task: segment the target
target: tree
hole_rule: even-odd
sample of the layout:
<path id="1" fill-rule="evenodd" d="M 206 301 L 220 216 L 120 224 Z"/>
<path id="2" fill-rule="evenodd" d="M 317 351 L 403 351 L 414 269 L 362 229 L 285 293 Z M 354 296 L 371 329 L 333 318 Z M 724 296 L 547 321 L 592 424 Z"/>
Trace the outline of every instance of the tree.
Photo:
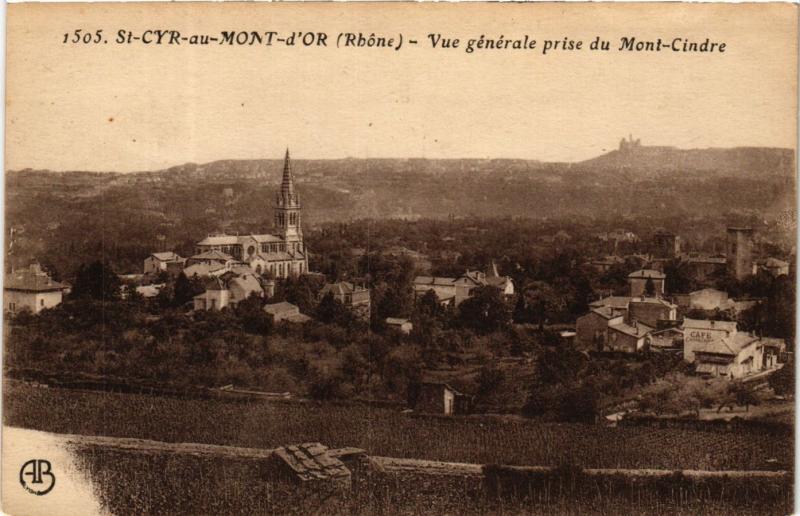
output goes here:
<path id="1" fill-rule="evenodd" d="M 459 308 L 459 315 L 463 324 L 474 329 L 480 333 L 489 333 L 506 327 L 511 321 L 511 311 L 496 288 L 489 286 L 476 287 L 471 298 L 462 302 Z"/>
<path id="2" fill-rule="evenodd" d="M 177 277 L 174 285 L 173 300 L 173 304 L 178 307 L 185 305 L 187 303 L 192 301 L 195 296 L 205 291 L 204 287 L 201 281 L 195 277 L 188 279 L 182 271 Z"/>
<path id="3" fill-rule="evenodd" d="M 652 278 L 648 277 L 645 283 L 644 290 L 645 295 L 648 297 L 653 297 L 656 295 L 656 291 L 654 282 L 653 282 Z"/>
<path id="4" fill-rule="evenodd" d="M 88 298 L 105 301 L 114 300 L 119 299 L 121 283 L 118 277 L 110 267 L 109 265 L 100 261 L 96 261 L 86 266 L 82 264 L 79 268 L 77 273 L 72 295 L 77 298 Z"/>
<path id="5" fill-rule="evenodd" d="M 741 406 L 745 406 L 745 410 L 749 412 L 749 406 L 754 405 L 760 405 L 760 400 L 753 391 L 741 382 L 737 382 L 731 386 L 730 391 L 737 404 Z"/>
<path id="6" fill-rule="evenodd" d="M 552 319 L 565 310 L 567 304 L 563 297 L 548 283 L 541 281 L 533 281 L 525 289 L 523 293 L 526 305 L 530 313 L 531 321 L 538 323 L 540 332 L 544 330 L 544 326 L 546 322 Z"/>

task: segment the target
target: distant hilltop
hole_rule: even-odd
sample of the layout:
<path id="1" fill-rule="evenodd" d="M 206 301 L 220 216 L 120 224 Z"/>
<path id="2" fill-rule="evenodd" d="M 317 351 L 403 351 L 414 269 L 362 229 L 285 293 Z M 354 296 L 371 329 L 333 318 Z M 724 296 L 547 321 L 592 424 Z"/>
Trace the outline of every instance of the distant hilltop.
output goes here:
<path id="1" fill-rule="evenodd" d="M 575 166 L 600 170 L 614 170 L 625 169 L 633 171 L 651 172 L 668 171 L 715 172 L 728 175 L 753 174 L 786 174 L 793 175 L 794 165 L 794 153 L 792 149 L 761 147 L 709 148 L 703 149 L 681 149 L 671 146 L 650 146 L 642 145 L 641 140 L 630 136 L 621 140 L 618 149 L 580 163 Z"/>

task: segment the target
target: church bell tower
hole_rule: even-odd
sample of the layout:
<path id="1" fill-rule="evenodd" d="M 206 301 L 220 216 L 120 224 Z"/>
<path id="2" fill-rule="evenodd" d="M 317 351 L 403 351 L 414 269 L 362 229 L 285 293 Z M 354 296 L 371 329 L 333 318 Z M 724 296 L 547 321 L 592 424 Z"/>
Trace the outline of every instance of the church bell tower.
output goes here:
<path id="1" fill-rule="evenodd" d="M 283 237 L 287 252 L 305 252 L 301 226 L 301 205 L 295 189 L 288 147 L 285 156 L 281 188 L 277 195 L 274 213 L 274 222 L 279 235 Z"/>

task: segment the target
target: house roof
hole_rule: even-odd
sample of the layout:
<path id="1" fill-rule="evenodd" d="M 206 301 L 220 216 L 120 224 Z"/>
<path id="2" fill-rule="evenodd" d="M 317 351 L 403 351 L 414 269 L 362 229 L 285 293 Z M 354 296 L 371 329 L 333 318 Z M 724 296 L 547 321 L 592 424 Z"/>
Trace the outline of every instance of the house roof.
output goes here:
<path id="1" fill-rule="evenodd" d="M 790 263 L 774 258 L 770 257 L 764 263 L 766 267 L 770 268 L 779 267 L 783 268 L 784 267 L 788 267 Z"/>
<path id="2" fill-rule="evenodd" d="M 409 319 L 403 318 L 399 318 L 387 317 L 385 321 L 387 324 L 394 325 L 401 325 L 410 322 Z"/>
<path id="3" fill-rule="evenodd" d="M 414 284 L 422 286 L 453 286 L 455 279 L 453 278 L 441 277 L 421 276 L 417 276 L 414 280 Z"/>
<path id="4" fill-rule="evenodd" d="M 662 272 L 652 269 L 643 269 L 632 272 L 627 276 L 630 278 L 640 278 L 663 279 L 666 277 Z"/>
<path id="5" fill-rule="evenodd" d="M 630 303 L 632 304 L 636 303 L 645 304 L 657 304 L 665 306 L 671 308 L 677 308 L 677 306 L 670 302 L 662 298 L 656 297 L 647 297 L 642 296 L 630 298 Z"/>
<path id="6" fill-rule="evenodd" d="M 219 264 L 214 264 L 210 265 L 205 263 L 197 263 L 183 269 L 184 274 L 188 279 L 194 276 L 203 277 L 212 275 L 222 270 L 226 270 L 226 266 Z"/>
<path id="7" fill-rule="evenodd" d="M 754 342 L 759 340 L 758 337 L 745 333 L 738 333 L 721 339 L 715 339 L 711 341 L 697 344 L 694 347 L 694 353 L 707 353 L 737 356 L 740 351 Z"/>
<path id="8" fill-rule="evenodd" d="M 243 292 L 246 296 L 253 292 L 257 292 L 259 293 L 263 292 L 261 285 L 255 277 L 251 274 L 246 274 L 230 279 L 227 286 L 229 290 L 237 289 Z"/>
<path id="9" fill-rule="evenodd" d="M 15 271 L 6 275 L 4 282 L 4 289 L 9 290 L 18 290 L 39 292 L 56 291 L 65 289 L 66 285 L 53 280 L 45 273 L 29 269 Z"/>
<path id="10" fill-rule="evenodd" d="M 145 298 L 151 298 L 157 296 L 160 291 L 165 285 L 163 284 L 154 284 L 150 285 L 139 286 L 135 288 L 136 292 L 143 296 Z"/>
<path id="11" fill-rule="evenodd" d="M 277 303 L 267 304 L 262 309 L 269 314 L 274 315 L 282 314 L 288 312 L 294 312 L 299 311 L 299 307 L 288 302 L 285 301 Z"/>
<path id="12" fill-rule="evenodd" d="M 737 327 L 736 322 L 730 321 L 723 321 L 703 320 L 684 318 L 683 327 L 685 329 L 689 328 L 696 329 L 719 330 L 730 332 L 736 331 Z"/>
<path id="13" fill-rule="evenodd" d="M 614 324 L 616 325 L 610 325 L 609 328 L 622 333 L 635 337 L 642 337 L 646 335 L 651 332 L 653 328 L 644 324 L 638 321 L 635 326 L 624 323 Z"/>
<path id="14" fill-rule="evenodd" d="M 227 289 L 223 282 L 220 278 L 212 276 L 205 282 L 205 287 L 207 291 L 211 290 L 218 291 L 227 290 Z"/>
<path id="15" fill-rule="evenodd" d="M 689 257 L 688 260 L 689 263 L 704 263 L 719 264 L 723 264 L 727 263 L 726 258 L 722 257 L 699 256 L 695 257 Z"/>
<path id="16" fill-rule="evenodd" d="M 628 303 L 631 298 L 626 296 L 609 296 L 592 302 L 588 305 L 591 307 L 609 307 L 619 309 L 623 309 L 627 308 Z"/>
<path id="17" fill-rule="evenodd" d="M 169 252 L 163 252 L 153 253 L 149 256 L 154 257 L 160 261 L 177 261 L 184 260 L 180 256 L 170 250 Z"/>
<path id="18" fill-rule="evenodd" d="M 590 313 L 594 313 L 606 319 L 611 319 L 615 317 L 619 317 L 620 315 L 614 313 L 613 308 L 608 306 L 603 306 L 599 307 L 591 308 Z"/>
<path id="19" fill-rule="evenodd" d="M 331 292 L 335 295 L 342 295 L 359 291 L 363 291 L 367 289 L 357 286 L 352 283 L 344 281 L 339 282 L 326 284 L 321 290 L 320 295 L 323 296 L 330 292 Z"/>

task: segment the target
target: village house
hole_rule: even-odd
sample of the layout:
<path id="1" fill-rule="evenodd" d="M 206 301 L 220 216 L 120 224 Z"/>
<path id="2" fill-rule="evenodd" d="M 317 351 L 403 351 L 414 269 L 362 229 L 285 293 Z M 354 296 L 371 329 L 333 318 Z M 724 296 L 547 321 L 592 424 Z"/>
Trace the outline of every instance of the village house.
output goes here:
<path id="1" fill-rule="evenodd" d="M 602 273 L 608 272 L 613 266 L 618 265 L 624 264 L 625 260 L 621 257 L 613 255 L 609 255 L 602 258 L 591 261 L 590 264 L 597 272 Z"/>
<path id="2" fill-rule="evenodd" d="M 637 297 L 611 296 L 590 303 L 590 311 L 577 319 L 575 341 L 580 349 L 602 351 L 625 351 L 632 352 L 641 350 L 645 346 L 647 334 L 656 329 L 677 325 L 677 305 L 658 297 L 646 297 L 642 295 Z"/>
<path id="3" fill-rule="evenodd" d="M 603 306 L 593 308 L 586 314 L 578 318 L 576 322 L 576 332 L 575 343 L 578 348 L 588 351 L 602 351 L 606 342 L 609 325 L 622 323 L 624 318 L 622 314 L 616 313 L 612 307 Z"/>
<path id="4" fill-rule="evenodd" d="M 727 261 L 725 257 L 703 255 L 687 256 L 684 261 L 687 263 L 690 276 L 698 282 L 705 282 L 711 277 L 724 271 L 727 265 Z"/>
<path id="5" fill-rule="evenodd" d="M 207 280 L 205 292 L 199 294 L 193 298 L 194 310 L 220 310 L 224 308 L 233 306 L 253 295 L 263 297 L 264 291 L 258 279 L 252 274 L 231 275 L 224 279 L 220 277 L 212 277 Z"/>
<path id="6" fill-rule="evenodd" d="M 775 277 L 789 274 L 789 263 L 785 261 L 770 257 L 764 260 L 759 260 L 753 267 L 753 274 L 757 274 L 759 271 L 763 271 Z"/>
<path id="7" fill-rule="evenodd" d="M 299 307 L 286 301 L 270 304 L 266 304 L 263 308 L 264 311 L 274 324 L 283 321 L 295 323 L 303 323 L 311 320 L 311 317 L 301 313 Z"/>
<path id="8" fill-rule="evenodd" d="M 403 318 L 399 318 L 387 317 L 385 320 L 386 324 L 389 328 L 393 328 L 405 334 L 409 334 L 413 329 L 413 325 L 410 320 Z"/>
<path id="9" fill-rule="evenodd" d="M 631 321 L 630 323 L 624 322 L 609 325 L 608 330 L 608 337 L 603 351 L 612 351 L 633 353 L 644 349 L 647 337 L 654 328 L 637 321 Z"/>
<path id="10" fill-rule="evenodd" d="M 14 271 L 4 277 L 4 312 L 16 313 L 22 310 L 28 310 L 35 315 L 44 309 L 54 307 L 61 304 L 64 292 L 68 288 L 65 284 L 55 281 L 45 272 L 41 268 L 39 264 L 35 263 L 30 265 L 28 269 L 22 269 Z"/>
<path id="11" fill-rule="evenodd" d="M 499 276 L 496 265 L 493 261 L 488 274 L 478 271 L 467 270 L 463 275 L 457 278 L 422 276 L 416 276 L 413 284 L 415 299 L 419 299 L 432 289 L 441 304 L 448 306 L 458 306 L 465 300 L 470 298 L 476 288 L 483 286 L 491 286 L 497 289 L 505 300 L 509 300 L 513 298 L 515 291 L 513 280 L 507 276 Z"/>
<path id="12" fill-rule="evenodd" d="M 166 272 L 170 267 L 170 265 L 182 269 L 186 260 L 170 250 L 169 252 L 160 252 L 152 254 L 144 260 L 143 270 L 144 274 L 156 275 L 163 271 Z"/>
<path id="13" fill-rule="evenodd" d="M 737 326 L 735 322 L 729 321 L 697 320 L 699 319 L 684 318 L 682 327 L 684 332 L 684 360 L 688 362 L 694 362 L 694 348 L 703 346 L 707 343 L 729 337 L 737 332 Z"/>
<path id="14" fill-rule="evenodd" d="M 345 281 L 341 281 L 336 283 L 327 283 L 321 290 L 319 294 L 320 300 L 329 293 L 332 295 L 333 299 L 341 303 L 362 319 L 368 320 L 370 315 L 371 297 L 370 290 L 365 287 L 361 286 Z"/>
<path id="15" fill-rule="evenodd" d="M 687 319 L 683 323 L 684 339 L 684 360 L 695 364 L 695 370 L 698 374 L 706 376 L 720 376 L 732 379 L 739 378 L 758 372 L 766 368 L 777 366 L 778 358 L 781 349 L 785 349 L 785 342 L 780 339 L 766 339 L 744 332 L 738 332 L 736 322 Z"/>
<path id="16" fill-rule="evenodd" d="M 628 275 L 628 279 L 630 290 L 630 297 L 636 297 L 641 296 L 646 294 L 646 289 L 648 281 L 652 282 L 654 289 L 653 295 L 658 296 L 663 296 L 665 291 L 664 286 L 666 276 L 661 271 L 650 269 L 643 269 L 632 272 Z"/>
<path id="17" fill-rule="evenodd" d="M 467 396 L 457 391 L 445 382 L 440 382 L 431 381 L 420 383 L 416 398 L 413 402 L 413 407 L 417 412 L 433 414 L 440 414 L 449 416 L 468 412 L 468 408 L 469 400 Z"/>
<path id="18" fill-rule="evenodd" d="M 674 304 L 662 298 L 640 296 L 636 298 L 631 298 L 628 304 L 626 318 L 630 321 L 639 321 L 652 328 L 674 325 L 677 321 L 677 305 Z"/>
<path id="19" fill-rule="evenodd" d="M 736 333 L 727 337 L 716 339 L 694 346 L 693 351 L 695 359 L 695 372 L 701 375 L 717 377 L 726 376 L 732 379 L 739 378 L 762 370 L 764 365 L 763 360 L 764 348 L 758 337 L 745 333 Z"/>
<path id="20" fill-rule="evenodd" d="M 676 327 L 664 328 L 666 329 L 655 330 L 649 333 L 645 340 L 645 345 L 646 349 L 657 351 L 683 351 L 683 330 Z"/>

